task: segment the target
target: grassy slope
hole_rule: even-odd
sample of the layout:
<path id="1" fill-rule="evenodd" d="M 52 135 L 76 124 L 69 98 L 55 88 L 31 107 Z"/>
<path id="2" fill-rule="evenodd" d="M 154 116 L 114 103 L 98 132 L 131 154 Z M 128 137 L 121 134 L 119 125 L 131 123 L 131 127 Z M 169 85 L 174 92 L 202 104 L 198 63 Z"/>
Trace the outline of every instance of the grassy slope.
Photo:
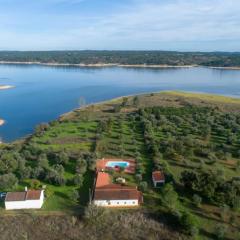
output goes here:
<path id="1" fill-rule="evenodd" d="M 34 143 L 40 148 L 57 150 L 62 149 L 77 154 L 90 151 L 95 143 L 95 139 L 97 127 L 97 122 L 102 119 L 113 118 L 113 126 L 110 133 L 105 132 L 99 143 L 100 151 L 103 157 L 112 156 L 119 157 L 119 135 L 121 135 L 121 141 L 124 147 L 124 157 L 134 157 L 134 149 L 132 149 L 132 139 L 136 139 L 138 149 L 141 154 L 144 171 L 144 179 L 146 179 L 151 187 L 151 172 L 153 164 L 146 152 L 141 127 L 131 122 L 130 114 L 138 110 L 132 105 L 133 97 L 129 97 L 127 107 L 123 108 L 118 114 L 113 111 L 114 106 L 122 102 L 122 98 L 94 105 L 68 113 L 62 116 L 56 124 L 46 131 L 44 135 L 40 137 L 33 136 L 29 142 Z M 217 107 L 222 111 L 227 111 L 238 112 L 240 107 L 240 100 L 231 98 L 200 94 L 196 94 L 177 92 L 165 92 L 161 93 L 139 95 L 139 107 L 163 106 L 180 107 L 189 103 L 199 106 L 210 106 Z M 204 204 L 198 209 L 194 208 L 191 203 L 191 199 L 183 193 L 181 195 L 181 204 L 180 208 L 186 208 L 193 212 L 198 218 L 201 225 L 202 239 L 207 239 L 212 237 L 213 229 L 217 222 L 221 222 L 219 209 L 214 206 Z M 51 197 L 46 200 L 43 211 L 56 211 L 60 210 L 69 211 L 74 211 L 78 210 L 78 205 L 70 200 L 69 193 L 75 188 L 71 186 L 56 187 L 50 185 L 49 187 L 53 193 Z M 159 200 L 161 197 L 159 190 L 150 189 L 145 195 L 145 205 L 142 207 L 159 212 L 164 211 L 159 204 Z M 81 205 L 85 205 L 88 200 L 88 191 L 93 183 L 93 174 L 89 171 L 85 177 L 84 185 L 81 190 Z M 172 161 L 169 161 L 171 170 L 178 182 L 181 171 L 189 167 L 192 162 L 185 162 L 186 166 Z M 225 162 L 220 162 L 214 167 L 224 167 L 227 177 L 235 176 L 236 172 Z M 72 161 L 66 169 L 65 178 L 71 177 L 73 174 L 74 163 Z M 229 236 L 236 239 L 238 229 L 234 226 L 229 226 Z M 133 177 L 128 177 L 128 181 L 132 184 L 136 184 Z M 123 119 L 120 127 L 119 125 L 119 118 Z M 165 137 L 160 134 L 159 137 Z"/>

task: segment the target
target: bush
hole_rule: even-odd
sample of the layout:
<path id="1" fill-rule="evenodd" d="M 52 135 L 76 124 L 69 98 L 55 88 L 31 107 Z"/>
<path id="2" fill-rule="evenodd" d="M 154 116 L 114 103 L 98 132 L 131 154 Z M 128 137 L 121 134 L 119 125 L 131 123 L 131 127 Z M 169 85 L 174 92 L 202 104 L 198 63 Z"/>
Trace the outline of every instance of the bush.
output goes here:
<path id="1" fill-rule="evenodd" d="M 70 197 L 74 202 L 77 202 L 78 201 L 80 196 L 78 191 L 77 190 L 73 190 L 70 194 L 69 198 Z"/>
<path id="2" fill-rule="evenodd" d="M 162 201 L 163 205 L 167 207 L 168 208 L 172 211 L 175 210 L 176 205 L 178 201 L 178 196 L 177 192 L 176 192 L 171 184 L 166 184 L 162 189 Z"/>
<path id="3" fill-rule="evenodd" d="M 202 201 L 202 199 L 199 195 L 195 194 L 193 196 L 193 203 L 198 207 L 201 205 Z"/>
<path id="4" fill-rule="evenodd" d="M 223 225 L 217 225 L 215 229 L 215 234 L 217 239 L 221 240 L 225 239 L 226 231 L 226 227 Z"/>
<path id="5" fill-rule="evenodd" d="M 147 182 L 143 181 L 144 182 L 140 182 L 139 187 L 142 192 L 146 192 L 148 188 L 148 186 Z"/>
<path id="6" fill-rule="evenodd" d="M 89 205 L 85 208 L 84 214 L 84 218 L 87 222 L 92 223 L 94 223 L 101 222 L 104 217 L 105 217 L 108 212 L 109 211 L 105 208 L 96 206 L 97 205 L 91 204 Z"/>
<path id="7" fill-rule="evenodd" d="M 40 185 L 41 185 L 40 181 L 36 179 L 32 179 L 30 183 L 30 187 L 33 189 L 39 189 Z"/>
<path id="8" fill-rule="evenodd" d="M 14 174 L 10 173 L 9 174 L 5 174 L 0 176 L 0 189 L 3 190 L 11 189 L 15 187 L 18 183 L 18 179 L 17 178 Z"/>
<path id="9" fill-rule="evenodd" d="M 184 212 L 181 217 L 180 219 L 180 223 L 184 229 L 188 234 L 192 236 L 196 236 L 198 233 L 197 221 L 195 217 L 191 214 L 187 212 Z"/>

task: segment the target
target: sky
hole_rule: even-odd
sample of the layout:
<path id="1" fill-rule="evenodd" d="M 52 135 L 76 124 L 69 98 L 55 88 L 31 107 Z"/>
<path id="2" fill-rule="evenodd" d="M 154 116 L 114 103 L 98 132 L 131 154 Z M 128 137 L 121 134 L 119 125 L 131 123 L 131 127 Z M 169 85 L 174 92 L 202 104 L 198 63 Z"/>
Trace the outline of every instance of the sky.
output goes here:
<path id="1" fill-rule="evenodd" d="M 88 49 L 95 50 L 167 50 L 190 51 L 240 51 L 240 0 L 0 0 L 0 50 L 84 50 Z"/>

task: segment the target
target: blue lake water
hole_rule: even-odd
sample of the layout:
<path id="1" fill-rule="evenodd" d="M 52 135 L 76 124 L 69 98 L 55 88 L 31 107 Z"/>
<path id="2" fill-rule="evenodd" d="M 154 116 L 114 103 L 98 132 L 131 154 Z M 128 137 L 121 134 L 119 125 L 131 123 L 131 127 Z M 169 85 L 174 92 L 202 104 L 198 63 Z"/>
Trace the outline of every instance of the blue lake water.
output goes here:
<path id="1" fill-rule="evenodd" d="M 179 90 L 220 94 L 230 96 L 240 97 L 240 71 L 234 70 L 224 70 L 204 68 L 163 69 L 129 68 L 120 68 L 116 67 L 108 68 L 89 68 L 67 67 L 55 67 L 31 65 L 0 65 L 0 85 L 13 85 L 17 88 L 0 91 L 0 118 L 6 120 L 6 124 L 0 127 L 0 136 L 3 140 L 8 142 L 25 136 L 31 133 L 37 124 L 55 119 L 60 115 L 73 109 L 79 106 L 79 101 L 80 97 L 84 97 L 87 103 L 93 103 L 125 95 L 166 90 Z"/>

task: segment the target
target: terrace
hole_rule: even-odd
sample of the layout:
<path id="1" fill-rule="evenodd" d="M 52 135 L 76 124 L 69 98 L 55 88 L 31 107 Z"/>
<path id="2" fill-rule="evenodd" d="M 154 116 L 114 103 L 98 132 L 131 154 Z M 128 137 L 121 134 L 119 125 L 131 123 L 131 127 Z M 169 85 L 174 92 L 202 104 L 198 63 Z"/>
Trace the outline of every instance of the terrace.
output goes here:
<path id="1" fill-rule="evenodd" d="M 102 171 L 113 170 L 117 172 L 123 171 L 126 173 L 130 174 L 134 174 L 136 169 L 136 161 L 133 159 L 107 159 L 103 158 L 103 159 L 98 160 L 96 165 L 97 171 Z"/>

